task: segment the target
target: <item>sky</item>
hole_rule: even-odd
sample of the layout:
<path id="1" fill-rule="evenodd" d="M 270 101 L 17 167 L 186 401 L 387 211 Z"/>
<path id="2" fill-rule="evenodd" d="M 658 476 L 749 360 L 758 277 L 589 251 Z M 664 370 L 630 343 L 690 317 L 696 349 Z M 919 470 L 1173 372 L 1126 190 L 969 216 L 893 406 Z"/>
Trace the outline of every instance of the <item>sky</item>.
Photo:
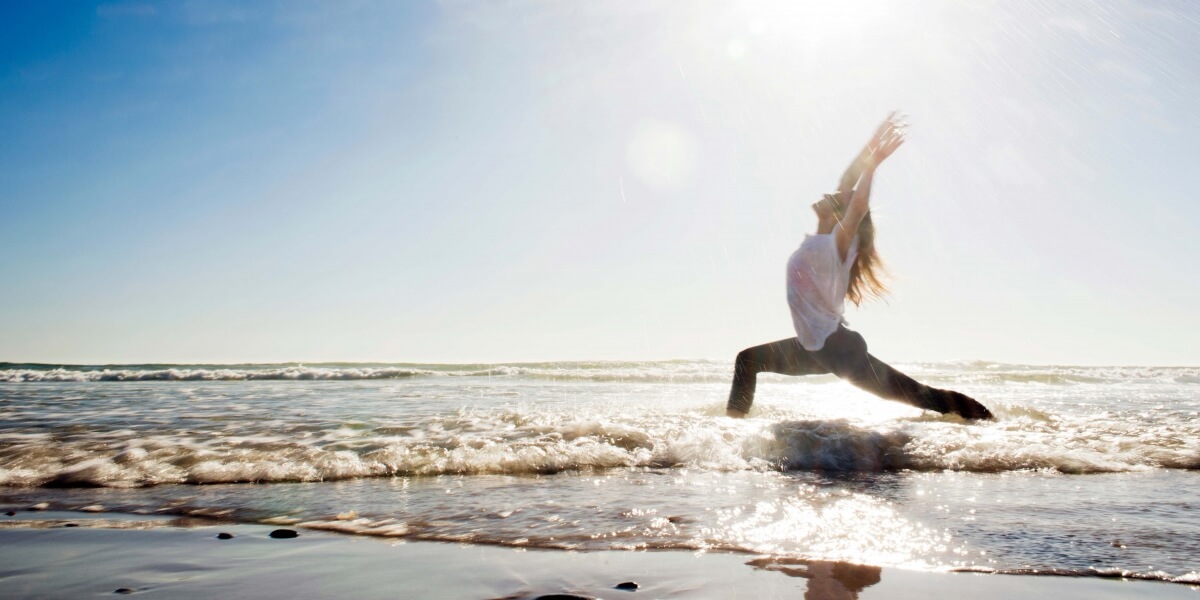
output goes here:
<path id="1" fill-rule="evenodd" d="M 445 363 L 706 358 L 730 361 L 739 349 L 794 335 L 783 289 L 786 259 L 817 223 L 808 205 L 832 187 L 881 119 L 893 108 L 910 114 L 912 139 L 877 171 L 872 202 L 880 254 L 891 274 L 889 299 L 849 309 L 846 318 L 885 362 L 976 360 L 1026 364 L 1199 365 L 1200 205 L 1194 190 L 1200 134 L 1200 5 L 1192 2 L 879 0 L 697 2 L 543 1 L 353 2 L 9 2 L 0 14 L 0 361 L 73 364 L 368 361 Z"/>

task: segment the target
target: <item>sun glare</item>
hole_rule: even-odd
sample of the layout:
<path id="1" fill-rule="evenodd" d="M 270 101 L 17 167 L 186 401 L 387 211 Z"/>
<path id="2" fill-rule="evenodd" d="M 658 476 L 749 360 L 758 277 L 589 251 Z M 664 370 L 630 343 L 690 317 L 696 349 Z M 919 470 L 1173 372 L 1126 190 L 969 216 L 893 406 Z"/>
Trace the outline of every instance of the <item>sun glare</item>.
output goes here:
<path id="1" fill-rule="evenodd" d="M 651 188 L 660 191 L 675 190 L 684 185 L 691 176 L 696 162 L 697 144 L 693 135 L 685 129 L 673 123 L 661 121 L 645 120 L 636 127 L 627 149 L 627 157 L 630 168 L 639 180 Z"/>
<path id="2" fill-rule="evenodd" d="M 803 40 L 809 43 L 820 43 L 827 40 L 862 35 L 885 20 L 890 8 L 890 0 L 826 0 L 808 1 L 770 0 L 751 5 L 748 27 L 751 33 L 776 37 L 787 37 Z"/>

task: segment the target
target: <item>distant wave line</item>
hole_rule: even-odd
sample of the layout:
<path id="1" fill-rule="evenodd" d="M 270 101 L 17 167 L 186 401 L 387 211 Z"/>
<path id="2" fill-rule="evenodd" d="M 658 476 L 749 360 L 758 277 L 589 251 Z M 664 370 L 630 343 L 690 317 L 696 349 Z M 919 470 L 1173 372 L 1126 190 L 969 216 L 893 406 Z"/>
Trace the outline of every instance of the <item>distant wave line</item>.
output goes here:
<path id="1" fill-rule="evenodd" d="M 131 365 L 56 365 L 32 363 L 0 363 L 0 383 L 172 381 L 341 380 L 375 380 L 423 377 L 523 377 L 532 379 L 619 382 L 715 383 L 728 381 L 732 371 L 731 363 L 711 360 L 671 360 L 667 361 L 584 362 L 578 361 L 496 364 L 346 363 L 295 363 L 204 365 L 135 364 Z M 953 362 L 900 364 L 901 369 L 925 378 L 949 380 L 960 383 L 999 383 L 1055 385 L 1100 384 L 1152 381 L 1181 384 L 1200 384 L 1200 367 L 1109 367 L 1017 365 L 976 361 Z M 811 378 L 788 378 L 766 374 L 782 381 L 811 381 Z"/>

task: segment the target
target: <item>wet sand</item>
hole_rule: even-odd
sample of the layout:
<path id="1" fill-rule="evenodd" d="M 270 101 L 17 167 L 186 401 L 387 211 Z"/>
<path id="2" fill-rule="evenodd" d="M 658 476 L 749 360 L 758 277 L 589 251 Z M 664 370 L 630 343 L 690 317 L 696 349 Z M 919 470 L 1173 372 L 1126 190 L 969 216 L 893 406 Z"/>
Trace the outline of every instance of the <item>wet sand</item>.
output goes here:
<path id="1" fill-rule="evenodd" d="M 635 551 L 566 552 L 477 545 L 362 538 L 292 527 L 300 537 L 276 540 L 268 534 L 282 527 L 256 524 L 226 524 L 135 515 L 23 512 L 0 518 L 0 589 L 10 598 L 67 598 L 134 595 L 168 598 L 422 598 L 531 599 L 560 593 L 595 598 L 804 598 L 821 600 L 948 597 L 999 598 L 1024 597 L 1087 598 L 1196 598 L 1197 588 L 1180 584 L 1106 579 L 925 572 L 827 562 L 784 561 L 741 554 L 674 551 Z M 637 582 L 636 592 L 617 588 L 620 583 Z M 221 532 L 233 534 L 232 539 L 218 539 Z"/>

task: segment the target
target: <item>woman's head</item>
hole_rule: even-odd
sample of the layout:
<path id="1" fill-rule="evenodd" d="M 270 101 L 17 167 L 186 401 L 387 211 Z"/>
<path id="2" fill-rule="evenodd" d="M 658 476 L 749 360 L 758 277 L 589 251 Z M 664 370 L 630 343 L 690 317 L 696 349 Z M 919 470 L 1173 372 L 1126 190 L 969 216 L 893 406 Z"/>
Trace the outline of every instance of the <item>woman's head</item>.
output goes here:
<path id="1" fill-rule="evenodd" d="M 828 193 L 812 205 L 812 209 L 822 224 L 835 224 L 844 214 L 846 205 L 848 204 L 850 192 L 841 192 L 837 193 Z"/>
<path id="2" fill-rule="evenodd" d="M 882 298 L 888 291 L 882 280 L 886 273 L 885 269 L 875 247 L 875 227 L 869 209 L 858 226 L 857 235 L 859 239 L 857 256 L 849 274 L 848 299 L 856 305 L 860 305 L 869 298 Z M 822 225 L 833 228 L 844 216 L 852 191 L 845 191 L 837 193 L 826 194 L 811 206 Z"/>

